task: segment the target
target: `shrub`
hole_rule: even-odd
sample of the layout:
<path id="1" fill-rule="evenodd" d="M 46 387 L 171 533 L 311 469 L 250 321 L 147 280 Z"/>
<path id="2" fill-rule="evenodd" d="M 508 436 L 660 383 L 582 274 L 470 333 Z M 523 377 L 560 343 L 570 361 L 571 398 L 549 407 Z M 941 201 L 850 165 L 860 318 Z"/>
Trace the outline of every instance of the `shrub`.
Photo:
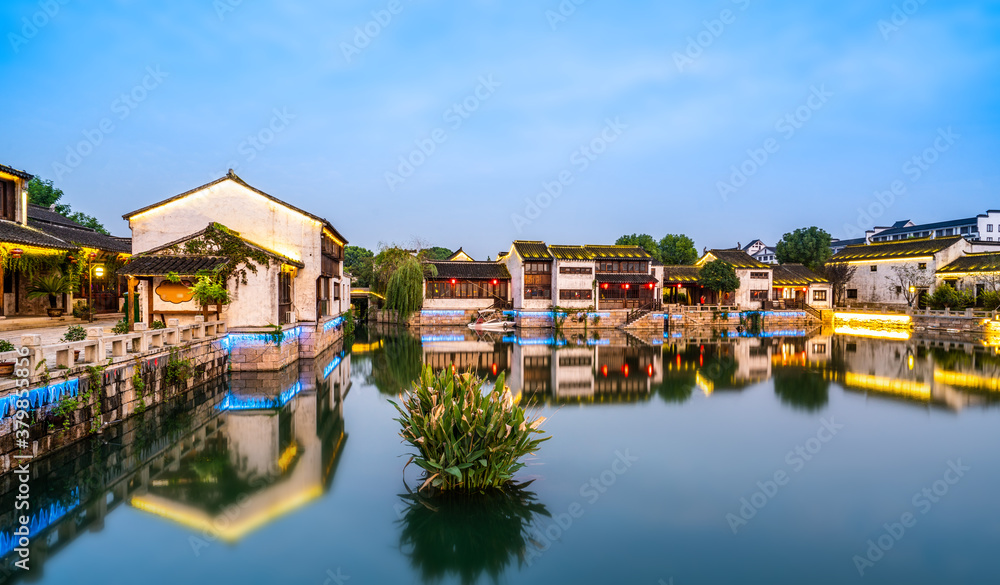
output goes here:
<path id="1" fill-rule="evenodd" d="M 72 313 L 73 317 L 80 319 L 88 319 L 97 312 L 91 308 L 85 303 L 78 303 L 73 306 Z"/>
<path id="2" fill-rule="evenodd" d="M 158 320 L 154 320 L 151 324 L 150 329 L 162 329 L 166 328 L 165 323 L 162 321 Z"/>
<path id="3" fill-rule="evenodd" d="M 940 310 L 946 308 L 954 310 L 962 310 L 973 304 L 974 300 L 971 294 L 966 291 L 958 291 L 948 284 L 943 284 L 936 289 L 933 294 L 927 298 L 927 302 L 932 309 Z"/>
<path id="4" fill-rule="evenodd" d="M 194 376 L 193 367 L 192 363 L 190 359 L 182 359 L 178 357 L 178 353 L 176 349 L 171 349 L 165 371 L 165 383 L 169 385 L 184 382 Z"/>
<path id="5" fill-rule="evenodd" d="M 87 337 L 86 331 L 82 325 L 72 325 L 68 327 L 61 340 L 65 342 L 72 342 L 85 340 Z"/>
<path id="6" fill-rule="evenodd" d="M 985 291 L 978 294 L 977 302 L 981 307 L 987 310 L 994 310 L 1000 307 L 1000 291 Z"/>
<path id="7" fill-rule="evenodd" d="M 129 332 L 129 323 L 124 319 L 120 319 L 115 325 L 112 329 L 112 333 L 118 335 L 125 334 Z"/>
<path id="8" fill-rule="evenodd" d="M 478 491 L 501 487 L 512 481 L 514 473 L 525 465 L 517 460 L 533 452 L 549 437 L 534 439 L 532 435 L 544 433 L 538 429 L 545 417 L 527 418 L 524 409 L 517 405 L 505 383 L 505 375 L 501 373 L 491 391 L 482 392 L 483 381 L 470 373 L 456 374 L 447 369 L 436 376 L 428 365 L 422 369 L 421 375 L 410 391 L 400 397 L 401 404 L 392 403 L 400 413 L 401 437 L 419 452 L 411 459 L 427 473 L 420 490 L 430 486 L 441 490 Z"/>
<path id="9" fill-rule="evenodd" d="M 0 352 L 4 352 L 13 351 L 17 348 L 9 341 L 7 340 L 0 340 Z"/>

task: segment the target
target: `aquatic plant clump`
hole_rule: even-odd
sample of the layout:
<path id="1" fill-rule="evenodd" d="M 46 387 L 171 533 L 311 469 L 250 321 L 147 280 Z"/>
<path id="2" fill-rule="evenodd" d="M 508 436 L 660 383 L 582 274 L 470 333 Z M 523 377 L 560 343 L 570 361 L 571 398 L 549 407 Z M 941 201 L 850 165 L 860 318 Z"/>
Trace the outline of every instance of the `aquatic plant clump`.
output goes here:
<path id="1" fill-rule="evenodd" d="M 524 409 L 517 405 L 501 373 L 491 391 L 483 391 L 483 381 L 469 373 L 459 374 L 446 370 L 436 375 L 429 366 L 422 369 L 420 378 L 407 393 L 400 396 L 400 404 L 390 400 L 401 415 L 396 419 L 401 425 L 400 437 L 419 451 L 411 460 L 426 471 L 426 477 L 419 489 L 434 488 L 441 490 L 480 491 L 505 486 L 524 465 L 519 459 L 536 451 L 541 443 L 550 437 L 535 438 L 545 432 L 538 429 L 546 417 L 528 418 Z"/>

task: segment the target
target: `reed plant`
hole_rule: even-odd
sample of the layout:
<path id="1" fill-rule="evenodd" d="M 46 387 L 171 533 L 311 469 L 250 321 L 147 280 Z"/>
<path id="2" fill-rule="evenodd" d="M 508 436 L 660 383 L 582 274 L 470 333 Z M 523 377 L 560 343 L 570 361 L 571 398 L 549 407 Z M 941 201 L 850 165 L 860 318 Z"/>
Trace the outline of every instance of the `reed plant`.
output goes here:
<path id="1" fill-rule="evenodd" d="M 399 403 L 391 401 L 399 412 L 400 437 L 418 451 L 411 460 L 426 472 L 420 490 L 430 489 L 472 492 L 499 488 L 511 482 L 515 473 L 525 465 L 518 460 L 528 454 L 533 454 L 548 437 L 536 438 L 545 432 L 538 429 L 546 417 L 529 418 L 513 397 L 505 382 L 505 375 L 501 373 L 492 389 L 483 389 L 484 381 L 469 373 L 455 373 L 448 368 L 436 375 L 430 367 L 426 365 L 410 391 L 400 396 Z"/>

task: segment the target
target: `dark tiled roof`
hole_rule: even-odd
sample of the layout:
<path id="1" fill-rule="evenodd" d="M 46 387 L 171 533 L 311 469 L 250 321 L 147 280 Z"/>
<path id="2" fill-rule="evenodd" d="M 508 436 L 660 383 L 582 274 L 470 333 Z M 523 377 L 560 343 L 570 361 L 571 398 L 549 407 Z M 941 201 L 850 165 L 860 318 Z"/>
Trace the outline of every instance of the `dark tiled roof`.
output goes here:
<path id="1" fill-rule="evenodd" d="M 118 271 L 119 274 L 137 276 L 162 276 L 172 272 L 176 273 L 180 276 L 192 276 L 205 271 L 213 271 L 229 263 L 226 257 L 206 256 L 168 255 L 149 255 L 135 257 L 126 265 Z"/>
<path id="2" fill-rule="evenodd" d="M 985 273 L 1000 272 L 1000 253 L 994 252 L 987 252 L 985 253 L 978 253 L 968 254 L 938 269 L 935 274 L 944 275 L 962 273 Z"/>
<path id="3" fill-rule="evenodd" d="M 330 222 L 324 218 L 315 215 L 293 206 L 286 202 L 258 189 L 247 183 L 239 177 L 230 169 L 227 174 L 219 179 L 177 195 L 128 213 L 122 216 L 127 220 L 133 216 L 176 200 L 181 199 L 191 194 L 216 185 L 227 180 L 231 180 L 244 187 L 286 208 L 318 221 L 334 233 L 334 235 L 346 245 L 348 242 L 346 238 L 336 230 Z"/>
<path id="4" fill-rule="evenodd" d="M 426 263 L 436 267 L 438 273 L 436 278 L 443 279 L 455 278 L 457 279 L 474 280 L 511 279 L 511 277 L 506 265 L 497 262 L 467 261 L 433 261 Z"/>
<path id="5" fill-rule="evenodd" d="M 550 260 L 552 257 L 545 243 L 541 241 L 514 241 L 513 246 L 522 259 L 527 260 Z"/>
<path id="6" fill-rule="evenodd" d="M 29 226 L 77 246 L 91 248 L 114 253 L 131 253 L 131 239 L 106 235 L 87 228 L 77 228 L 41 222 L 29 219 Z"/>
<path id="7" fill-rule="evenodd" d="M 698 267 L 689 265 L 671 265 L 664 266 L 663 283 L 673 283 L 698 282 L 700 270 Z"/>
<path id="8" fill-rule="evenodd" d="M 18 170 L 8 166 L 0 164 L 0 172 L 2 172 L 26 180 L 31 180 L 34 176 L 24 171 Z"/>
<path id="9" fill-rule="evenodd" d="M 848 246 L 841 250 L 831 258 L 831 262 L 848 262 L 853 261 L 876 260 L 930 256 L 963 240 L 960 236 L 938 238 L 910 239 L 890 242 Z"/>
<path id="10" fill-rule="evenodd" d="M 304 268 L 304 264 L 272 250 L 266 248 L 241 236 L 238 231 L 229 230 L 249 246 L 265 253 L 272 257 L 282 261 L 284 263 L 295 266 L 299 268 Z M 143 251 L 143 253 L 152 254 L 180 245 L 187 241 L 192 240 L 204 234 L 208 227 L 207 225 L 206 228 L 179 239 L 148 250 Z"/>
<path id="11" fill-rule="evenodd" d="M 742 250 L 738 249 L 714 249 L 708 251 L 706 255 L 699 262 L 699 266 L 710 255 L 731 265 L 735 268 L 743 269 L 752 268 L 757 268 L 766 269 L 772 266 L 758 261 Z"/>
<path id="12" fill-rule="evenodd" d="M 863 237 L 859 238 L 850 239 L 842 240 L 835 240 L 831 242 L 831 248 L 841 248 L 852 245 L 858 245 L 865 244 L 867 240 Z"/>
<path id="13" fill-rule="evenodd" d="M 805 286 L 816 283 L 828 283 L 828 280 L 818 275 L 801 264 L 783 264 L 773 266 L 772 272 L 773 274 L 772 279 L 774 286 Z"/>
<path id="14" fill-rule="evenodd" d="M 596 280 L 600 283 L 625 284 L 646 284 L 656 282 L 656 278 L 652 275 L 648 274 L 634 273 L 597 273 Z"/>
<path id="15" fill-rule="evenodd" d="M 554 257 L 561 260 L 590 260 L 595 257 L 588 249 L 583 246 L 549 245 L 549 251 Z"/>
<path id="16" fill-rule="evenodd" d="M 919 224 L 908 227 L 898 227 L 894 224 L 892 228 L 877 233 L 872 237 L 879 237 L 921 231 L 926 231 L 970 225 L 976 225 L 978 221 L 975 216 L 970 218 L 966 218 L 926 224 Z"/>
<path id="17" fill-rule="evenodd" d="M 49 208 L 33 204 L 29 204 L 28 209 L 28 219 L 54 224 L 72 227 L 84 227 L 77 223 Z"/>
<path id="18" fill-rule="evenodd" d="M 891 227 L 894 228 L 902 228 L 908 226 L 906 225 L 910 223 L 910 220 L 899 220 L 894 223 Z"/>
<path id="19" fill-rule="evenodd" d="M 586 245 L 585 248 L 593 254 L 596 259 L 624 259 L 628 260 L 635 259 L 651 259 L 651 255 L 642 248 L 638 246 L 616 245 Z"/>
<path id="20" fill-rule="evenodd" d="M 28 245 L 63 250 L 75 250 L 76 246 L 54 236 L 48 234 L 34 227 L 25 227 L 18 223 L 5 220 L 0 220 L 0 242 Z"/>
<path id="21" fill-rule="evenodd" d="M 460 247 L 460 248 L 445 260 L 450 261 L 456 261 L 457 258 L 460 261 L 473 261 L 473 258 L 469 255 Z M 462 258 L 458 258 L 461 256 Z"/>

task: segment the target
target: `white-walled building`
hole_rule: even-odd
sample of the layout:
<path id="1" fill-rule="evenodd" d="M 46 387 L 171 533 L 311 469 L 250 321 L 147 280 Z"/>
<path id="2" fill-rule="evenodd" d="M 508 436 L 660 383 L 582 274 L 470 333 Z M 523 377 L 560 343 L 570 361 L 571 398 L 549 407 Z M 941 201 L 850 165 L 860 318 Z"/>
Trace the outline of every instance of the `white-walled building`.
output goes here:
<path id="1" fill-rule="evenodd" d="M 708 250 L 694 265 L 700 269 L 709 262 L 720 260 L 727 263 L 733 267 L 740 282 L 738 289 L 732 293 L 722 293 L 719 304 L 730 305 L 735 305 L 743 309 L 760 309 L 771 298 L 772 290 L 772 267 L 755 259 L 742 250 L 738 249 L 718 249 Z M 703 291 L 702 295 L 706 297 L 702 304 L 715 304 L 715 299 L 709 298 L 715 294 L 710 291 Z"/>
<path id="2" fill-rule="evenodd" d="M 250 246 L 264 251 L 271 260 L 267 267 L 247 274 L 247 284 L 237 284 L 235 274 L 226 285 L 234 301 L 223 311 L 230 328 L 265 326 L 271 324 L 320 323 L 338 317 L 350 308 L 349 278 L 343 275 L 343 249 L 347 241 L 326 219 L 297 208 L 248 184 L 231 171 L 227 175 L 215 181 L 124 215 L 132 231 L 133 253 L 139 256 L 209 257 L 213 254 L 191 254 L 185 243 L 199 238 L 209 226 L 216 230 L 220 226 L 234 233 Z M 151 267 L 142 266 L 124 270 L 143 278 L 145 320 L 151 320 L 154 313 L 182 317 L 192 310 L 182 288 L 164 286 L 165 274 L 154 274 Z M 193 277 L 196 261 L 186 259 L 181 276 Z M 135 262 L 151 263 L 138 257 Z"/>
<path id="3" fill-rule="evenodd" d="M 845 300 L 848 305 L 859 303 L 879 303 L 908 305 L 904 287 L 913 286 L 917 295 L 932 293 L 935 287 L 935 274 L 937 270 L 964 255 L 972 245 L 961 236 L 952 236 L 847 246 L 831 258 L 831 262 L 843 262 L 857 267 L 855 273 L 846 286 Z M 899 281 L 898 276 L 900 269 L 916 276 L 909 285 Z"/>
<path id="4" fill-rule="evenodd" d="M 818 309 L 827 309 L 832 308 L 833 297 L 831 284 L 827 279 L 816 274 L 801 264 L 780 264 L 774 266 L 772 270 L 773 296 L 771 300 L 788 304 L 791 300 L 797 304 L 804 303 Z"/>

